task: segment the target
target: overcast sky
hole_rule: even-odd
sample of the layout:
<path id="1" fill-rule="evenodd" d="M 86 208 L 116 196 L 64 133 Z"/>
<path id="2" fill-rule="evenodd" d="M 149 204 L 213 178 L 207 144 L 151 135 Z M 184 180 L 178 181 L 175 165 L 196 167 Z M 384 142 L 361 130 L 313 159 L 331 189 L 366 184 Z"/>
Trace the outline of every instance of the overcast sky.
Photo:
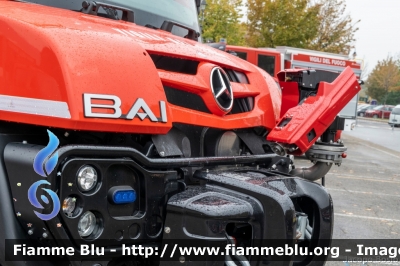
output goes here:
<path id="1" fill-rule="evenodd" d="M 357 54 L 357 58 L 364 59 L 364 61 L 367 65 L 367 72 L 371 72 L 378 60 L 384 59 L 389 55 L 396 56 L 400 56 L 400 0 L 346 0 L 347 7 L 346 10 L 350 15 L 354 21 L 361 20 L 358 24 L 359 29 L 355 35 L 356 39 L 355 45 Z"/>

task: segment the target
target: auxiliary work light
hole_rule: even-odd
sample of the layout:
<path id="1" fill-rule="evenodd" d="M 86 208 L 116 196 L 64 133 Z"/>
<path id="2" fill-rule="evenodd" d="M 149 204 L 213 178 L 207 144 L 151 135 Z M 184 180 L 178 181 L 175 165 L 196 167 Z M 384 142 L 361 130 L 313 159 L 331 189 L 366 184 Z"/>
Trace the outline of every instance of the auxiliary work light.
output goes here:
<path id="1" fill-rule="evenodd" d="M 92 234 L 96 226 L 96 217 L 92 212 L 88 211 L 84 213 L 79 220 L 78 225 L 78 232 L 81 237 L 86 237 Z"/>
<path id="2" fill-rule="evenodd" d="M 96 186 L 98 177 L 97 174 L 96 170 L 91 166 L 85 165 L 79 171 L 77 176 L 78 180 L 78 186 L 82 191 L 86 192 L 91 190 Z"/>

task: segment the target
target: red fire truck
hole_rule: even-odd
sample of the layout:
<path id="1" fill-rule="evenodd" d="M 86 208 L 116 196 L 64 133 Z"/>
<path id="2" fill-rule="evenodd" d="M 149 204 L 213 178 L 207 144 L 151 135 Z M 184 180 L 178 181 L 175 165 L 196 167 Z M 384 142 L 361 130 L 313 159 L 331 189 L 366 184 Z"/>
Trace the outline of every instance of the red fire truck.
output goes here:
<path id="1" fill-rule="evenodd" d="M 331 245 L 334 217 L 333 203 L 328 191 L 314 181 L 326 175 L 334 164 L 340 164 L 345 156 L 346 146 L 332 137 L 343 127 L 336 115 L 360 89 L 356 77 L 349 68 L 332 79 L 326 71 L 292 69 L 279 73 L 279 86 L 269 74 L 250 63 L 200 43 L 198 15 L 201 0 L 91 1 L 63 0 L 0 1 L 0 266 L 84 265 L 135 266 L 160 265 L 288 265 L 324 265 L 329 254 L 303 253 L 280 256 L 276 254 L 252 255 L 254 250 L 265 247 L 311 250 L 318 248 L 327 250 Z M 291 156 L 311 151 L 315 164 L 308 168 L 296 167 Z M 186 250 L 194 247 L 224 251 L 202 256 L 175 253 L 178 246 Z M 280 86 L 299 91 L 298 102 L 282 98 Z M 252 252 L 247 256 L 225 252 L 227 246 Z M 282 118 L 281 109 L 291 105 L 290 109 Z"/>
<path id="2" fill-rule="evenodd" d="M 350 60 L 347 55 L 336 54 L 311 50 L 281 46 L 274 48 L 253 48 L 227 45 L 226 50 L 235 52 L 237 56 L 254 64 L 263 69 L 271 75 L 276 77 L 277 73 L 284 69 L 299 69 L 309 68 L 332 71 L 340 73 L 348 66 L 350 66 L 357 77 L 360 78 L 361 72 L 361 62 L 357 60 Z"/>

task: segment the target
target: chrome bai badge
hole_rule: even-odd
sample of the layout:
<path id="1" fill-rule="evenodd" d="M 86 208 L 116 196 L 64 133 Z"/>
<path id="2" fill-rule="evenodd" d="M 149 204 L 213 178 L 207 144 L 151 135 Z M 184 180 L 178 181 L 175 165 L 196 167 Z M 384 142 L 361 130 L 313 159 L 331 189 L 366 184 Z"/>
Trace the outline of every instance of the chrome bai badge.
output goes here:
<path id="1" fill-rule="evenodd" d="M 59 140 L 51 131 L 47 130 L 49 137 L 49 142 L 47 146 L 38 152 L 35 158 L 33 163 L 33 167 L 36 173 L 43 177 L 46 177 L 51 174 L 57 164 L 58 160 L 58 152 L 55 152 L 59 144 Z M 53 208 L 50 214 L 44 214 L 34 211 L 34 212 L 40 219 L 45 220 L 49 220 L 55 217 L 58 213 L 60 209 L 60 201 L 57 195 L 54 191 L 44 188 L 40 188 L 49 194 L 51 200 L 53 204 Z M 28 198 L 31 204 L 35 207 L 39 209 L 44 209 L 44 208 L 36 196 L 39 186 L 44 185 L 51 185 L 48 181 L 44 180 L 39 180 L 31 185 L 28 191 Z M 50 204 L 49 198 L 45 195 L 41 195 L 41 200 L 46 204 Z"/>

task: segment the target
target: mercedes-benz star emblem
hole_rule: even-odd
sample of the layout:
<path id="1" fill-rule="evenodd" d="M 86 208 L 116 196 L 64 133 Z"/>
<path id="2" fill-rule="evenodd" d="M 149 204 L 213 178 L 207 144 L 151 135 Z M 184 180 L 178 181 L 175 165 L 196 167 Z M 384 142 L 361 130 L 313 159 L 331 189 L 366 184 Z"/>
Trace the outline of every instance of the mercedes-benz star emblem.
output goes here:
<path id="1" fill-rule="evenodd" d="M 226 74 L 221 68 L 217 67 L 216 67 L 212 69 L 210 78 L 211 88 L 215 99 L 218 105 L 223 111 L 228 112 L 230 111 L 233 105 L 233 99 L 234 101 L 233 93 L 229 80 Z"/>

